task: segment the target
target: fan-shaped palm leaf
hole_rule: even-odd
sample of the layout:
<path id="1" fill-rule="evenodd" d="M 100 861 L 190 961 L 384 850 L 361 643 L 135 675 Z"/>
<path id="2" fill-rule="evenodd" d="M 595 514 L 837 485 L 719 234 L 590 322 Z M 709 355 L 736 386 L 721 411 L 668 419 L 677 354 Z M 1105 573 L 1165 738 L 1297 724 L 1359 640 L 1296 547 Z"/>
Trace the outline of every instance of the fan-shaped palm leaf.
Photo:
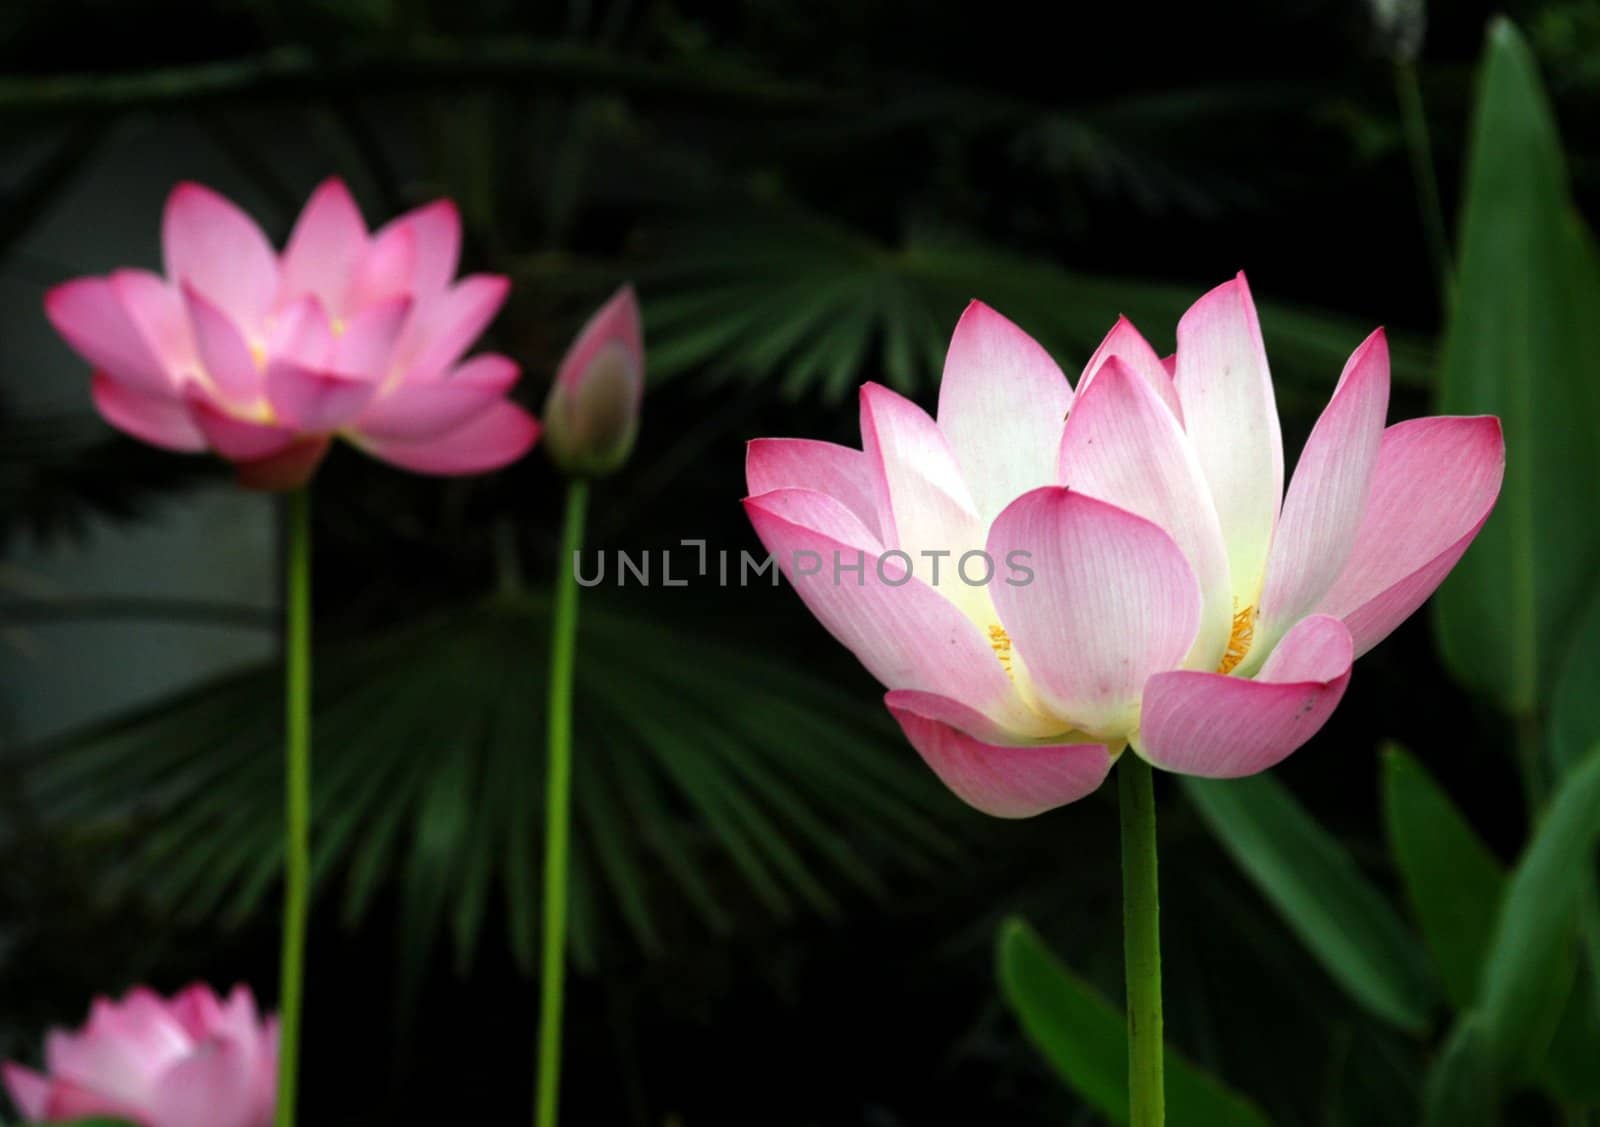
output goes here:
<path id="1" fill-rule="evenodd" d="M 803 909 L 834 913 L 850 889 L 873 895 L 889 874 L 927 869 L 955 855 L 961 810 L 901 747 L 889 751 L 879 711 L 781 664 L 718 640 L 608 612 L 593 600 L 584 609 L 576 690 L 575 873 L 587 894 L 576 895 L 572 921 L 575 955 L 592 963 L 613 908 L 637 943 L 649 951 L 688 929 L 726 931 L 750 897 L 779 918 Z M 449 931 L 459 965 L 471 960 L 498 884 L 513 950 L 524 969 L 534 965 L 543 773 L 543 682 L 548 623 L 543 601 L 507 596 L 372 640 L 326 647 L 317 659 L 314 877 L 319 894 L 341 880 L 343 918 L 359 921 L 382 888 L 398 884 L 407 965 L 417 970 L 442 932 Z M 119 843 L 110 886 L 184 919 L 240 923 L 261 911 L 281 872 L 278 670 L 268 667 L 236 675 L 125 720 L 34 751 L 24 775 L 30 796 L 43 817 L 78 836 Z"/>

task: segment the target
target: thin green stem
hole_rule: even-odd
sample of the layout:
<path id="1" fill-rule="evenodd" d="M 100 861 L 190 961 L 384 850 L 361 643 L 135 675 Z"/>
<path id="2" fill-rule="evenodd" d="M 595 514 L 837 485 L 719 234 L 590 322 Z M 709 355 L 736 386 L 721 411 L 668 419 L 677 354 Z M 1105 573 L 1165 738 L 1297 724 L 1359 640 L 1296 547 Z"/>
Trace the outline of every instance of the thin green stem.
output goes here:
<path id="1" fill-rule="evenodd" d="M 556 576 L 548 689 L 548 764 L 543 946 L 538 1074 L 535 1097 L 537 1127 L 553 1127 L 557 1124 L 567 921 L 570 828 L 572 695 L 578 602 L 575 561 L 582 544 L 588 483 L 576 479 L 568 485 L 565 520 Z"/>
<path id="2" fill-rule="evenodd" d="M 1118 774 L 1123 876 L 1125 961 L 1127 1001 L 1130 1127 L 1161 1127 L 1164 1121 L 1163 1038 L 1159 922 L 1159 904 L 1156 820 L 1151 767 L 1130 750 L 1124 753 Z"/>
<path id="3" fill-rule="evenodd" d="M 1414 63 L 1404 60 L 1395 65 L 1396 92 L 1407 149 L 1411 162 L 1425 238 L 1435 269 L 1442 308 L 1447 314 L 1453 303 L 1454 277 L 1447 226 L 1436 176 L 1423 98 Z"/>
<path id="4" fill-rule="evenodd" d="M 277 1127 L 294 1127 L 302 1016 L 304 963 L 309 897 L 310 860 L 311 550 L 311 503 L 308 487 L 289 493 L 286 506 L 286 562 L 285 566 L 286 778 L 285 900 L 280 981 L 280 1024 L 278 1087 L 275 1120 Z"/>

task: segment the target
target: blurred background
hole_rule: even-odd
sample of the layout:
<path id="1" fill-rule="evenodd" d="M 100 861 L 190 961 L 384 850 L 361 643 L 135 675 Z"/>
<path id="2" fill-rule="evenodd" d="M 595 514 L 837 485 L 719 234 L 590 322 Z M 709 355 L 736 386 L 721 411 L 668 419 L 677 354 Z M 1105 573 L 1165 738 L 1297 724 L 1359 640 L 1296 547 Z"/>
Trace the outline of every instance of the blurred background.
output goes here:
<path id="1" fill-rule="evenodd" d="M 90 409 L 87 373 L 42 317 L 45 288 L 73 275 L 157 264 L 160 206 L 175 181 L 196 178 L 243 204 L 278 241 L 317 181 L 344 176 L 372 224 L 440 195 L 460 202 L 468 234 L 463 269 L 510 274 L 513 296 L 485 343 L 524 364 L 523 399 L 536 409 L 562 350 L 590 308 L 631 278 L 643 305 L 651 380 L 639 450 L 595 495 L 589 548 L 637 554 L 703 538 L 713 553 L 760 550 L 741 513 L 743 442 L 761 434 L 857 440 L 855 387 L 875 378 L 932 405 L 948 335 L 967 299 L 980 296 L 1043 341 L 1072 375 L 1121 312 L 1167 353 L 1177 316 L 1200 293 L 1245 268 L 1259 303 L 1291 460 L 1355 345 L 1379 323 L 1391 330 L 1396 384 L 1390 420 L 1473 405 L 1472 347 L 1445 340 L 1453 292 L 1485 324 L 1540 286 L 1459 251 L 1476 87 L 1491 5 L 1305 0 L 1043 9 L 943 2 L 710 4 L 385 0 L 59 1 L 0 10 L 0 1056 L 35 1062 L 45 1026 L 80 1022 L 92 994 L 205 979 L 275 997 L 279 880 L 278 517 L 273 499 L 237 491 L 219 462 L 162 454 L 113 434 Z M 585 591 L 578 684 L 575 893 L 564 1107 L 573 1125 L 1090 1124 L 1106 1114 L 1035 1051 L 996 984 L 996 929 L 1022 914 L 1082 983 L 1120 1000 L 1119 868 L 1111 791 L 1025 824 L 984 821 L 938 787 L 883 715 L 876 686 L 783 588 L 662 587 Z M 534 1047 L 546 612 L 561 486 L 540 455 L 482 481 L 414 479 L 337 448 L 317 484 L 316 880 L 302 1105 L 310 1125 L 516 1120 L 529 1108 Z M 1429 963 L 1380 790 L 1403 744 L 1459 810 L 1481 869 L 1514 865 L 1559 771 L 1542 749 L 1554 685 L 1583 702 L 1600 678 L 1576 635 L 1551 640 L 1532 697 L 1496 691 L 1493 671 L 1526 655 L 1463 640 L 1448 664 L 1425 612 L 1363 661 L 1333 722 L 1260 790 L 1228 800 L 1160 778 L 1168 1031 L 1173 1047 L 1282 1124 L 1415 1123 L 1466 1004 Z M 1565 163 L 1498 219 L 1600 202 L 1600 4 L 1536 0 L 1512 5 L 1565 139 Z M 1506 1122 L 1544 1123 L 1600 1101 L 1592 1014 L 1574 1016 L 1573 1067 L 1510 1092 Z M 1578 623 L 1599 554 L 1574 513 L 1600 499 L 1600 479 L 1578 477 L 1555 544 L 1577 576 L 1540 605 L 1549 623 Z M 1491 626 L 1508 612 L 1491 579 L 1462 586 L 1445 614 Z M 1600 386 L 1594 353 L 1534 353 L 1570 385 Z M 1306 849 L 1296 889 L 1250 843 Z M 1525 418 L 1507 424 L 1512 461 L 1545 431 Z M 1489 174 L 1529 168 L 1517 149 L 1483 157 Z M 1590 989 L 1583 969 L 1567 976 L 1557 1002 Z M 1584 439 L 1548 441 L 1581 460 Z M 1600 324 L 1600 306 L 1561 322 Z"/>

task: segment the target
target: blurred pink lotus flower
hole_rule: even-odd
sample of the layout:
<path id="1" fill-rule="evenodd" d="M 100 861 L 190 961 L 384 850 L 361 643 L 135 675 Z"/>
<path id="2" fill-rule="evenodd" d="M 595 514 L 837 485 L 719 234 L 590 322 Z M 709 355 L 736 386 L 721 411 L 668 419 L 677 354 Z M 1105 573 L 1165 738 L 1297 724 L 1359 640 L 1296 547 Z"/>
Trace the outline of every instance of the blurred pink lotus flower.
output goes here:
<path id="1" fill-rule="evenodd" d="M 544 405 L 545 451 L 564 472 L 585 477 L 611 473 L 626 461 L 637 435 L 644 384 L 644 350 L 640 312 L 632 287 L 624 286 L 588 320 L 565 354 Z"/>
<path id="2" fill-rule="evenodd" d="M 748 449 L 746 507 L 758 534 L 813 613 L 890 690 L 884 700 L 912 744 L 950 789 L 976 808 L 1004 818 L 1029 816 L 1093 792 L 1125 747 L 1167 771 L 1218 778 L 1254 774 L 1278 763 L 1320 729 L 1344 693 L 1352 664 L 1420 606 L 1460 558 L 1492 510 L 1503 476 L 1504 446 L 1497 418 L 1427 417 L 1386 427 L 1390 361 L 1381 329 L 1357 348 L 1305 446 L 1286 496 L 1278 414 L 1255 309 L 1242 274 L 1199 299 L 1178 322 L 1176 357 L 1163 361 L 1127 320 L 1120 320 L 1088 363 L 1075 393 L 1039 344 L 990 308 L 974 301 L 957 325 L 945 364 L 936 421 L 903 397 L 870 382 L 860 393 L 864 451 L 803 439 L 758 439 Z"/>
<path id="3" fill-rule="evenodd" d="M 273 1119 L 277 1062 L 277 1018 L 260 1019 L 252 992 L 241 984 L 222 1001 L 207 985 L 194 984 L 168 1000 L 141 986 L 117 1001 L 97 997 L 81 1032 L 52 1029 L 45 1040 L 46 1074 L 9 1062 L 0 1067 L 0 1076 L 17 1109 L 29 1123 L 66 1122 L 89 1116 L 117 1117 L 145 1127 L 267 1127 Z"/>
<path id="4" fill-rule="evenodd" d="M 519 376 L 518 365 L 502 355 L 462 356 L 498 312 L 509 290 L 505 277 L 474 274 L 455 282 L 461 239 L 459 213 L 444 199 L 410 212 L 370 235 L 348 189 L 335 178 L 316 188 L 279 256 L 251 218 L 221 195 L 194 183 L 179 184 L 167 199 L 162 232 L 166 277 L 133 268 L 67 281 L 46 294 L 46 314 L 67 342 L 93 366 L 92 398 L 108 423 L 146 442 L 175 451 L 214 451 L 237 466 L 244 484 L 267 489 L 295 488 L 311 477 L 335 434 L 393 465 L 424 474 L 468 474 L 492 470 L 522 457 L 538 438 L 537 420 L 504 397 Z"/>

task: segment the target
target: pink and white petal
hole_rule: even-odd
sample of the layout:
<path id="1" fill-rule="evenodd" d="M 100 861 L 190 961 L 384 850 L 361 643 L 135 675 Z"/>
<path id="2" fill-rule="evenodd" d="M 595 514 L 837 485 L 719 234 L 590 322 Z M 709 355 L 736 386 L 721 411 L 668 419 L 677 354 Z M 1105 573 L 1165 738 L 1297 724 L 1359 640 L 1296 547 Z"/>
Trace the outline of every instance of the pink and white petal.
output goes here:
<path id="1" fill-rule="evenodd" d="M 415 249 L 411 277 L 411 292 L 420 299 L 426 299 L 443 292 L 455 276 L 459 263 L 461 244 L 461 224 L 459 210 L 451 200 L 440 199 L 398 217 L 385 227 L 384 232 L 403 229 L 409 232 Z"/>
<path id="2" fill-rule="evenodd" d="M 1145 687 L 1140 728 L 1132 741 L 1135 750 L 1154 766 L 1179 773 L 1214 778 L 1234 778 L 1258 773 L 1279 763 L 1314 735 L 1336 708 L 1348 684 L 1353 656 L 1351 634 L 1337 618 L 1318 614 L 1302 620 L 1283 637 L 1254 681 L 1221 673 L 1182 671 L 1154 675 Z"/>
<path id="3" fill-rule="evenodd" d="M 274 318 L 268 342 L 267 354 L 273 358 L 286 360 L 311 368 L 327 368 L 332 364 L 336 341 L 329 316 L 321 301 L 314 295 L 305 295 L 288 304 Z"/>
<path id="4" fill-rule="evenodd" d="M 389 370 L 396 341 L 412 306 L 410 297 L 398 297 L 385 302 L 370 306 L 352 316 L 335 342 L 332 367 L 339 373 L 374 382 L 380 380 Z"/>
<path id="5" fill-rule="evenodd" d="M 865 452 L 828 442 L 807 439 L 761 438 L 747 443 L 746 469 L 748 493 L 753 496 L 779 489 L 792 488 L 815 490 L 832 496 L 857 516 L 876 537 L 880 537 L 877 471 Z"/>
<path id="6" fill-rule="evenodd" d="M 356 265 L 349 284 L 340 301 L 328 306 L 330 314 L 337 319 L 343 320 L 370 306 L 384 303 L 400 297 L 412 297 L 412 280 L 416 267 L 417 246 L 415 234 L 410 228 L 389 225 L 374 238 Z"/>
<path id="7" fill-rule="evenodd" d="M 358 417 L 370 402 L 377 389 L 371 381 L 332 372 L 308 368 L 286 360 L 276 359 L 269 364 L 266 380 L 267 398 L 282 424 L 302 433 L 321 434 L 335 431 Z"/>
<path id="8" fill-rule="evenodd" d="M 300 488 L 310 481 L 331 446 L 331 437 L 326 435 L 312 435 L 297 438 L 273 454 L 258 459 L 237 461 L 234 465 L 236 479 L 243 488 L 264 492 L 285 492 Z"/>
<path id="9" fill-rule="evenodd" d="M 1034 572 L 1031 581 L 993 583 L 990 592 L 1002 623 L 1029 670 L 1034 689 L 1051 712 L 1094 737 L 1115 741 L 1136 726 L 1139 695 L 1151 674 L 1178 667 L 1192 648 L 1200 618 L 1201 594 L 1192 569 L 1171 537 L 1153 522 L 1081 493 L 1053 485 L 1029 492 L 1006 508 L 995 521 L 987 541 L 990 557 L 1010 563 L 1019 552 Z"/>
<path id="10" fill-rule="evenodd" d="M 94 367 L 103 371 L 129 387 L 149 393 L 169 392 L 174 381 L 119 297 L 113 283 L 105 277 L 83 277 L 57 285 L 46 294 L 44 302 L 47 318 L 70 346 Z"/>
<path id="11" fill-rule="evenodd" d="M 1498 418 L 1441 416 L 1409 420 L 1385 429 L 1365 509 L 1348 562 L 1317 608 L 1319 612 L 1342 618 L 1354 637 L 1356 656 L 1366 653 L 1427 600 L 1459 560 L 1493 510 L 1504 476 L 1505 446 Z"/>
<path id="12" fill-rule="evenodd" d="M 230 414 L 198 394 L 188 400 L 191 418 L 206 439 L 208 446 L 229 462 L 254 461 L 270 457 L 288 448 L 300 436 L 294 428 L 243 419 Z"/>
<path id="13" fill-rule="evenodd" d="M 173 1017 L 183 1028 L 192 1040 L 197 1042 L 206 1038 L 218 1028 L 222 1018 L 222 1010 L 220 1002 L 213 990 L 204 983 L 196 982 L 181 990 L 172 1000 L 169 1007 Z"/>
<path id="14" fill-rule="evenodd" d="M 138 1123 L 144 1119 L 144 1109 L 136 1104 L 112 1098 L 86 1087 L 57 1077 L 51 1081 L 43 1122 L 60 1122 L 75 1121 L 89 1117 L 106 1117 Z"/>
<path id="15" fill-rule="evenodd" d="M 147 394 L 127 386 L 97 371 L 91 379 L 91 398 L 98 412 L 110 425 L 139 440 L 164 449 L 182 452 L 200 452 L 208 447 L 207 439 L 195 423 L 185 401 L 171 394 Z"/>
<path id="16" fill-rule="evenodd" d="M 17 1112 L 29 1121 L 42 1120 L 47 1112 L 51 1083 L 46 1076 L 8 1060 L 0 1068 L 0 1078 Z"/>
<path id="17" fill-rule="evenodd" d="M 588 372 L 600 352 L 612 345 L 620 345 L 632 370 L 642 375 L 645 363 L 642 323 L 636 297 L 631 286 L 624 286 L 588 319 L 565 354 L 558 368 L 556 382 L 573 391 Z M 639 385 L 642 392 L 642 378 Z"/>
<path id="18" fill-rule="evenodd" d="M 262 395 L 262 372 L 256 362 L 256 355 L 240 327 L 218 306 L 207 299 L 191 284 L 185 283 L 181 289 L 194 333 L 199 358 L 213 388 L 226 400 L 240 404 L 252 404 Z"/>
<path id="19" fill-rule="evenodd" d="M 938 425 L 916 403 L 871 381 L 860 388 L 861 422 L 865 452 L 878 473 L 880 506 L 878 523 L 886 543 L 919 558 L 924 551 L 946 552 L 954 558 L 971 549 L 982 547 L 983 527 L 961 469 Z"/>
<path id="20" fill-rule="evenodd" d="M 163 278 L 148 271 L 131 269 L 113 271 L 109 279 L 117 297 L 163 367 L 166 386 L 174 390 L 180 386 L 184 375 L 199 366 L 198 354 L 187 310 L 180 292 Z"/>
<path id="21" fill-rule="evenodd" d="M 150 1120 L 161 1127 L 256 1127 L 255 1056 L 252 1047 L 227 1038 L 219 1038 L 208 1043 L 202 1051 L 194 1053 L 175 1063 L 157 1078 L 148 1102 Z"/>
<path id="22" fill-rule="evenodd" d="M 444 294 L 416 307 L 396 349 L 396 367 L 403 381 L 424 381 L 437 378 L 458 361 L 484 331 L 503 305 L 509 290 L 509 280 L 502 276 L 474 275 L 463 279 Z"/>
<path id="23" fill-rule="evenodd" d="M 369 439 L 414 441 L 436 437 L 461 425 L 487 410 L 503 398 L 520 376 L 519 366 L 507 357 L 486 353 L 470 358 L 446 379 L 424 383 L 400 384 L 374 398 L 352 429 Z"/>
<path id="24" fill-rule="evenodd" d="M 1239 608 L 1256 605 L 1283 493 L 1283 457 L 1281 435 L 1271 379 L 1256 312 L 1243 273 L 1203 296 L 1179 319 L 1174 383 L 1182 408 L 1185 428 L 1210 487 L 1227 547 L 1233 595 Z"/>
<path id="25" fill-rule="evenodd" d="M 852 652 L 887 689 L 917 689 L 958 700 L 1025 738 L 1048 731 L 1037 716 L 1029 718 L 993 648 L 972 621 L 950 600 L 907 572 L 904 559 L 872 550 L 877 545 L 863 525 L 843 504 L 823 494 L 805 490 L 779 490 L 743 501 L 758 537 L 805 604 L 834 638 Z"/>
<path id="26" fill-rule="evenodd" d="M 502 400 L 456 428 L 436 437 L 415 441 L 373 438 L 365 435 L 352 435 L 353 440 L 375 457 L 401 468 L 424 474 L 447 476 L 465 475 L 493 471 L 516 461 L 531 449 L 537 440 L 540 429 L 538 421 L 516 404 Z"/>
<path id="27" fill-rule="evenodd" d="M 856 551 L 868 553 L 875 558 L 885 554 L 886 548 L 865 523 L 854 512 L 830 495 L 814 490 L 799 488 L 781 488 L 746 499 L 767 516 L 798 526 L 835 541 L 851 550 L 850 561 Z M 899 566 L 887 572 L 896 580 L 908 570 L 903 560 L 898 560 Z"/>
<path id="28" fill-rule="evenodd" d="M 368 249 L 368 233 L 358 206 L 342 180 L 330 177 L 317 187 L 302 211 L 289 237 L 281 262 L 281 286 L 277 302 L 281 305 L 312 295 L 326 308 L 338 307 L 349 288 L 357 265 Z"/>
<path id="29" fill-rule="evenodd" d="M 255 1101 L 257 1122 L 264 1126 L 272 1121 L 277 1102 L 276 1098 L 278 1063 L 279 1021 L 276 1015 L 269 1015 L 263 1021 L 259 1040 L 256 1066 Z"/>
<path id="30" fill-rule="evenodd" d="M 1181 425 L 1184 417 L 1172 379 L 1172 365 L 1158 357 L 1154 349 L 1126 317 L 1120 317 L 1086 364 L 1076 390 L 1077 397 L 1082 397 L 1108 359 L 1117 359 L 1148 384 Z"/>
<path id="31" fill-rule="evenodd" d="M 164 213 L 162 237 L 167 276 L 177 283 L 188 282 L 248 333 L 259 331 L 278 290 L 278 261 L 272 247 L 255 222 L 236 205 L 210 189 L 188 181 L 177 186 L 169 196 Z"/>
<path id="32" fill-rule="evenodd" d="M 923 694 L 890 692 L 884 701 L 909 741 L 932 770 L 956 796 L 983 813 L 1002 818 L 1027 818 L 1082 798 L 1102 785 L 1113 761 L 1106 747 L 1098 744 L 1066 744 L 998 745 L 980 741 L 940 716 L 964 708 L 956 701 L 952 710 Z"/>
<path id="33" fill-rule="evenodd" d="M 1220 663 L 1231 633 L 1233 610 L 1226 549 L 1213 501 L 1195 453 L 1175 417 L 1146 379 L 1136 374 L 1119 356 L 1109 355 L 1101 363 L 1095 379 L 1079 393 L 1064 432 L 1060 452 L 1060 479 L 1066 486 L 1156 523 L 1172 537 L 1193 570 L 1201 593 L 1200 625 L 1184 666 L 1212 670 Z"/>
<path id="34" fill-rule="evenodd" d="M 970 303 L 955 328 L 944 365 L 937 412 L 938 426 L 962 472 L 979 515 L 989 520 L 1018 495 L 1038 486 L 1056 483 L 1056 462 L 1063 422 L 1073 400 L 1072 390 L 1061 370 L 1042 347 L 1016 325 L 980 301 Z"/>
<path id="35" fill-rule="evenodd" d="M 1255 654 L 1265 655 L 1289 627 L 1313 610 L 1335 581 L 1349 559 L 1366 505 L 1382 441 L 1389 396 L 1389 353 L 1382 329 L 1373 333 L 1350 357 L 1329 403 L 1309 436 L 1291 481 L 1270 552 L 1252 647 L 1236 672 L 1247 677 L 1260 665 Z"/>

